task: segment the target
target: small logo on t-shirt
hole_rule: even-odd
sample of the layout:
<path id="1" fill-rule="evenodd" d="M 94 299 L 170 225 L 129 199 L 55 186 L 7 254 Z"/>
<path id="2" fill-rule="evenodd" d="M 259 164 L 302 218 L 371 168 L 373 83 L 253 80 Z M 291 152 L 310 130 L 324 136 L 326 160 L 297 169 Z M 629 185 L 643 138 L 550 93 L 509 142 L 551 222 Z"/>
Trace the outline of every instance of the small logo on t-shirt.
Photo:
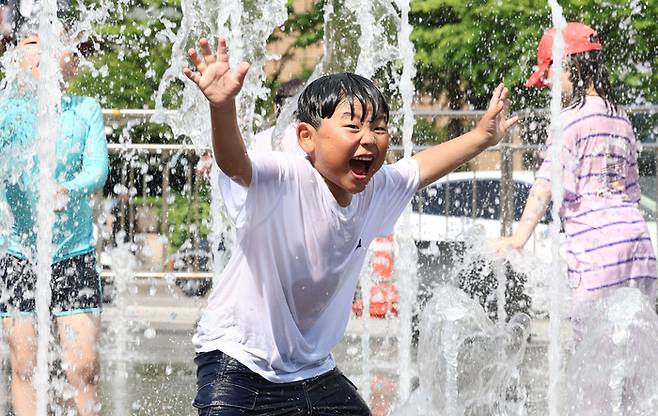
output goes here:
<path id="1" fill-rule="evenodd" d="M 362 246 L 362 242 L 361 237 L 358 241 L 358 243 L 355 249 L 355 251 L 359 248 L 363 247 Z"/>

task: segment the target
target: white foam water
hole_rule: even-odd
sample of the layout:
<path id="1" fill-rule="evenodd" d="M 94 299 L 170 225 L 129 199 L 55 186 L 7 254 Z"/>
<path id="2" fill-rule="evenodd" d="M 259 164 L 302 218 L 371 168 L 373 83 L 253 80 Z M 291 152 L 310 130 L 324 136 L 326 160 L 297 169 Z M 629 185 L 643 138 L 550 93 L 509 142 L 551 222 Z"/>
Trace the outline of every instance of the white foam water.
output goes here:
<path id="1" fill-rule="evenodd" d="M 583 305 L 573 314 L 578 334 L 584 334 L 581 340 L 577 338 L 574 353 L 569 362 L 566 380 L 569 407 L 564 414 L 583 416 L 635 416 L 655 414 L 658 407 L 658 320 L 654 302 L 636 288 L 616 288 L 597 300 Z"/>
<path id="2" fill-rule="evenodd" d="M 562 302 L 564 297 L 566 276 L 566 265 L 560 251 L 561 243 L 559 213 L 563 197 L 563 172 L 562 163 L 553 163 L 551 167 L 551 191 L 553 203 L 551 217 L 555 219 L 550 226 L 550 230 L 552 242 L 551 249 L 551 260 L 552 269 L 550 291 L 550 310 L 548 363 L 549 369 L 548 406 L 549 416 L 557 416 L 562 414 L 560 407 L 563 395 L 562 386 L 562 377 L 564 361 L 562 332 L 563 316 L 562 312 L 563 308 Z M 552 21 L 556 31 L 553 39 L 552 54 L 553 58 L 551 83 L 550 124 L 550 135 L 552 143 L 552 161 L 562 161 L 563 139 L 563 128 L 560 118 L 562 107 L 562 87 L 560 78 L 563 70 L 564 42 L 562 30 L 566 25 L 566 21 L 562 13 L 562 8 L 556 0 L 548 0 L 552 13 Z"/>
<path id="3" fill-rule="evenodd" d="M 524 356 L 529 329 L 530 318 L 524 314 L 515 314 L 507 324 L 494 324 L 478 303 L 460 290 L 449 285 L 444 285 L 437 288 L 422 314 L 418 352 L 418 362 L 423 364 L 419 368 L 419 387 L 405 404 L 394 412 L 395 416 L 437 415 L 456 416 L 479 414 L 485 415 L 525 415 L 524 402 L 509 399 L 520 391 L 518 368 Z"/>
<path id="4" fill-rule="evenodd" d="M 54 178 L 54 173 L 57 162 L 56 158 L 55 145 L 59 129 L 59 120 L 61 99 L 60 82 L 62 75 L 58 64 L 62 46 L 58 35 L 61 30 L 61 24 L 57 18 L 57 0 L 49 0 L 41 3 L 39 18 L 39 37 L 45 41 L 40 43 L 41 48 L 39 65 L 40 79 L 37 92 L 38 108 L 38 138 L 37 154 L 39 158 L 39 178 L 37 216 L 37 254 L 36 269 L 37 275 L 35 299 L 35 306 L 37 325 L 37 356 L 33 382 L 36 393 L 36 415 L 47 415 L 48 407 L 49 377 L 49 361 L 48 352 L 51 335 L 51 321 L 50 312 L 51 292 L 50 288 L 52 256 L 53 252 L 52 238 L 53 234 L 52 225 L 55 221 L 55 192 L 58 188 Z"/>
<path id="5" fill-rule="evenodd" d="M 109 251 L 110 267 L 114 275 L 113 279 L 114 287 L 114 296 L 113 300 L 114 308 L 117 312 L 117 316 L 109 321 L 108 331 L 112 337 L 111 349 L 105 352 L 111 356 L 111 362 L 114 368 L 108 369 L 112 375 L 112 414 L 118 416 L 127 415 L 128 390 L 127 390 L 129 350 L 130 338 L 130 329 L 128 320 L 126 316 L 126 309 L 129 283 L 133 281 L 137 260 L 130 250 L 130 245 L 123 242 L 124 238 L 121 231 L 117 237 L 118 245 Z"/>

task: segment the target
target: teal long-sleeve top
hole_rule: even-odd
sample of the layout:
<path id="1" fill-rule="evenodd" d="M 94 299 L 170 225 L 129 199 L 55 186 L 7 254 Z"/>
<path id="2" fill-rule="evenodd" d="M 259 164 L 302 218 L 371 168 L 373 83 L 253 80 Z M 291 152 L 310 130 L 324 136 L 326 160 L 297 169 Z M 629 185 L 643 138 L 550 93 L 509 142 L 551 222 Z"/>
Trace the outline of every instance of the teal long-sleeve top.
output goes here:
<path id="1" fill-rule="evenodd" d="M 54 177 L 57 183 L 68 190 L 69 197 L 65 209 L 56 213 L 56 220 L 53 226 L 53 263 L 95 250 L 90 195 L 102 188 L 108 176 L 109 162 L 101 107 L 93 98 L 67 95 L 62 98 L 60 122 L 55 146 L 57 162 Z M 13 216 L 13 223 L 7 249 L 8 254 L 23 258 L 35 259 L 36 241 L 36 208 L 38 201 L 38 170 L 39 162 L 36 152 L 38 124 L 37 119 L 37 103 L 35 98 L 21 97 L 10 97 L 0 101 L 0 157 L 6 158 L 0 191 Z M 5 243 L 0 235 L 0 246 Z"/>

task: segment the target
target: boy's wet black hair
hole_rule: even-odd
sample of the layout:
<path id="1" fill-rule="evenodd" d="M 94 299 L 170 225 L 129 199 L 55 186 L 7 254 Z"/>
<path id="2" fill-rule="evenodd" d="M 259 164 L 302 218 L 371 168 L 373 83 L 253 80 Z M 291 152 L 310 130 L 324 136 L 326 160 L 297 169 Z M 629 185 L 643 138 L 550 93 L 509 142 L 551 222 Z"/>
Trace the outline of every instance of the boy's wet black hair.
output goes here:
<path id="1" fill-rule="evenodd" d="M 573 95 L 570 107 L 580 107 L 584 106 L 588 88 L 591 84 L 597 93 L 605 102 L 607 109 L 612 113 L 617 113 L 617 101 L 613 90 L 609 80 L 609 75 L 601 49 L 586 52 L 569 55 L 567 61 L 567 68 L 570 79 L 573 85 Z"/>
<path id="2" fill-rule="evenodd" d="M 309 84 L 300 95 L 296 114 L 298 121 L 310 124 L 316 128 L 320 126 L 322 119 L 329 118 L 334 114 L 336 108 L 341 101 L 345 100 L 349 103 L 352 115 L 354 116 L 355 99 L 359 101 L 363 109 L 366 109 L 369 103 L 372 107 L 371 122 L 383 115 L 387 123 L 389 116 L 389 107 L 379 89 L 369 80 L 359 75 L 351 73 L 339 73 L 321 77 Z M 360 120 L 364 120 L 368 113 L 364 110 Z"/>

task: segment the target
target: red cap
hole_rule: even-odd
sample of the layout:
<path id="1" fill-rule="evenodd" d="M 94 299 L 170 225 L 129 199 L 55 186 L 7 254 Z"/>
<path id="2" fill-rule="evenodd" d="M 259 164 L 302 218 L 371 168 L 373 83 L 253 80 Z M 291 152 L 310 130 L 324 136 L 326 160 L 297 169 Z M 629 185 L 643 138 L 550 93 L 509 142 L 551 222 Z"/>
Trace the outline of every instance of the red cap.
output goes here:
<path id="1" fill-rule="evenodd" d="M 562 31 L 564 40 L 565 47 L 564 54 L 568 55 L 595 50 L 601 50 L 602 46 L 599 42 L 597 31 L 582 23 L 576 22 L 569 22 Z M 555 28 L 551 28 L 544 33 L 539 43 L 537 54 L 537 68 L 525 84 L 526 87 L 548 87 L 545 83 L 546 75 L 549 67 L 552 61 L 552 51 Z"/>

